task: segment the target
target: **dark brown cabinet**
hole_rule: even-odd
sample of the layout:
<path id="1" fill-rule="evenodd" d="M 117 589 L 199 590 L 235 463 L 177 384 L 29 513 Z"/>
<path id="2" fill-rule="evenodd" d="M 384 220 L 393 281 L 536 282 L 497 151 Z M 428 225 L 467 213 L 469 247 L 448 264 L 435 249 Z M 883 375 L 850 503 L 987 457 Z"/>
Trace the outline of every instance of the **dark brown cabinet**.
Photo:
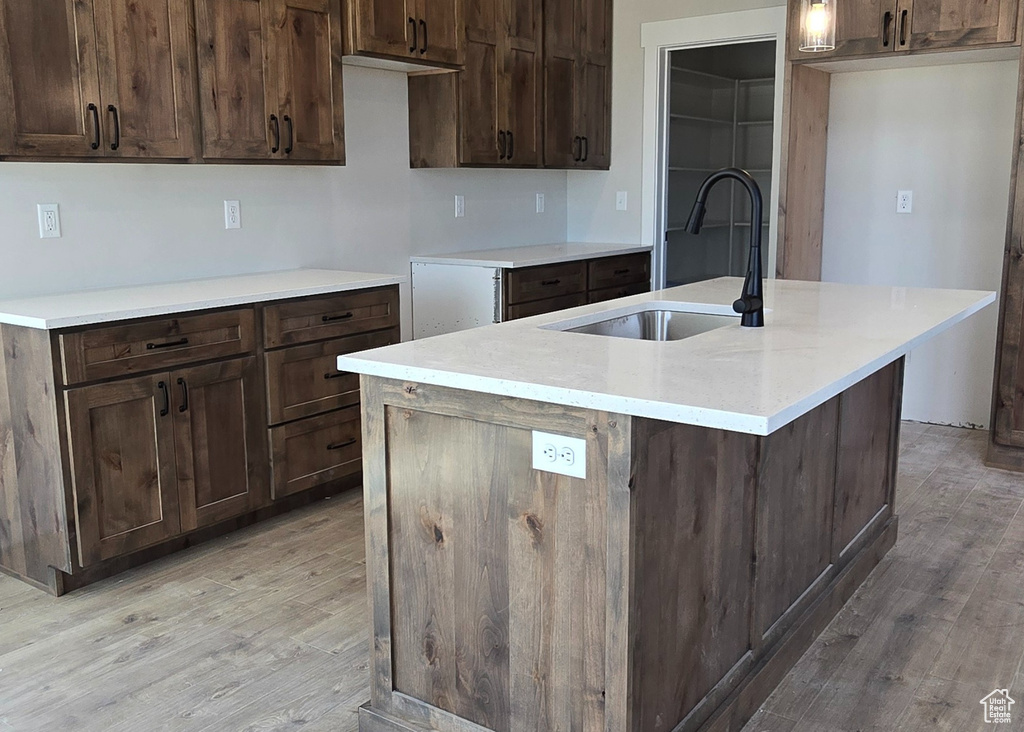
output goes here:
<path id="1" fill-rule="evenodd" d="M 608 169 L 611 157 L 611 56 L 612 0 L 550 0 L 545 5 L 545 90 L 543 104 L 544 132 L 544 162 L 547 167 Z"/>
<path id="2" fill-rule="evenodd" d="M 202 125 L 203 157 L 213 160 L 273 160 L 318 163 L 343 163 L 345 158 L 344 115 L 341 56 L 342 32 L 340 7 L 336 0 L 196 0 L 196 24 Z"/>
<path id="3" fill-rule="evenodd" d="M 540 0 L 482 0 L 467 6 L 465 71 L 449 75 L 411 75 L 409 80 L 411 166 L 415 167 L 504 166 L 537 167 L 541 164 L 542 34 Z"/>
<path id="4" fill-rule="evenodd" d="M 458 0 L 346 0 L 346 24 L 345 54 L 356 55 L 423 65 L 455 68 L 463 65 L 463 3 Z"/>
<path id="5" fill-rule="evenodd" d="M 189 0 L 157 0 L 141 3 L 124 0 L 5 0 L 0 11 L 0 101 L 7 119 L 1 152 L 11 157 L 188 159 L 195 151 L 195 74 Z"/>
<path id="6" fill-rule="evenodd" d="M 836 47 L 834 51 L 810 54 L 799 52 L 800 26 L 800 4 L 792 1 L 789 6 L 789 56 L 796 61 L 835 57 L 866 56 L 889 53 L 1011 44 L 1017 41 L 1019 0 L 854 0 L 837 4 Z"/>

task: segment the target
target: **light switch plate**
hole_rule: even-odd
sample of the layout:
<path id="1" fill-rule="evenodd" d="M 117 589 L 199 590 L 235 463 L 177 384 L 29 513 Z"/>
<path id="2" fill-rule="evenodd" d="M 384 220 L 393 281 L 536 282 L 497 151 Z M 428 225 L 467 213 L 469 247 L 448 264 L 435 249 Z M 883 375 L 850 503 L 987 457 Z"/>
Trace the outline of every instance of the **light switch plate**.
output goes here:
<path id="1" fill-rule="evenodd" d="M 627 211 L 628 207 L 628 191 L 618 191 L 616 198 L 616 207 L 617 211 Z"/>
<path id="2" fill-rule="evenodd" d="M 538 193 L 536 196 L 536 214 L 543 214 L 545 211 L 545 193 Z"/>
<path id="3" fill-rule="evenodd" d="M 39 228 L 40 239 L 57 238 L 62 237 L 59 209 L 59 204 L 38 204 L 37 208 Z"/>
<path id="4" fill-rule="evenodd" d="M 465 211 L 465 195 L 455 195 L 455 218 L 464 218 L 466 214 Z"/>
<path id="5" fill-rule="evenodd" d="M 534 431 L 533 436 L 533 469 L 582 479 L 586 480 L 586 453 L 587 445 L 585 440 L 576 438 Z"/>

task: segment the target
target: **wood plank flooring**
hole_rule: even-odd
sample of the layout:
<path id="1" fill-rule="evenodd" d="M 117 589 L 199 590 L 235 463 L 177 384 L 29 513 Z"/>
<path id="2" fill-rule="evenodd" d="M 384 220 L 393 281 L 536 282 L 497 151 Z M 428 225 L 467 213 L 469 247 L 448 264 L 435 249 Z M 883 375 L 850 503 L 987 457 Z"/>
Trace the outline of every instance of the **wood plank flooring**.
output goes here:
<path id="1" fill-rule="evenodd" d="M 0 575 L 0 732 L 69 730 L 91 732 L 293 730 L 351 732 L 357 729 L 356 709 L 368 698 L 368 651 L 361 499 L 354 492 L 160 561 L 57 600 Z M 985 729 L 979 700 L 998 686 L 1018 700 L 1011 729 L 1024 729 L 1024 477 L 983 467 L 985 434 L 909 423 L 904 425 L 898 493 L 900 541 L 749 724 L 744 732 Z"/>

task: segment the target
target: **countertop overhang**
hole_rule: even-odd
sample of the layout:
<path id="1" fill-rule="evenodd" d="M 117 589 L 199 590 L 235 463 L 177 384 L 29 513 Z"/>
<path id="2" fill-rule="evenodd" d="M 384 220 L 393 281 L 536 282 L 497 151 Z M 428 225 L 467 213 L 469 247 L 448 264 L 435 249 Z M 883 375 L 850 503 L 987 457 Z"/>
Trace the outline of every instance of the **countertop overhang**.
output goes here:
<path id="1" fill-rule="evenodd" d="M 769 435 L 959 322 L 995 302 L 994 292 L 906 288 L 776 280 L 766 282 L 767 327 L 754 329 L 732 325 L 676 342 L 652 342 L 556 331 L 543 327 L 569 320 L 591 321 L 594 314 L 655 302 L 678 302 L 728 308 L 743 288 L 740 278 L 719 279 L 340 357 L 339 369 L 373 376 L 585 408 L 757 435 Z"/>
<path id="2" fill-rule="evenodd" d="M 53 330 L 127 320 L 348 291 L 404 283 L 408 279 L 402 276 L 317 269 L 298 269 L 293 270 L 201 279 L 178 282 L 106 289 L 98 289 L 28 298 L 0 301 L 0 323 L 44 330 Z"/>

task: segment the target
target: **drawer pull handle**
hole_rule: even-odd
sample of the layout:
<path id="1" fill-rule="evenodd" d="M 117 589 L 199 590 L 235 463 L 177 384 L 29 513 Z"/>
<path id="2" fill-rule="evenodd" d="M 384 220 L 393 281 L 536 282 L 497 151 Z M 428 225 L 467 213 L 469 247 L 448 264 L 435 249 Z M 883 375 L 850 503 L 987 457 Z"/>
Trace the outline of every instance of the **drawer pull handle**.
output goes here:
<path id="1" fill-rule="evenodd" d="M 158 343 L 147 343 L 147 350 L 156 350 L 168 348 L 180 347 L 189 345 L 189 338 L 183 338 L 177 341 L 157 344 Z"/>
<path id="2" fill-rule="evenodd" d="M 333 451 L 340 450 L 344 448 L 352 446 L 356 444 L 358 440 L 354 438 L 347 441 L 340 443 L 335 443 L 327 446 L 327 451 Z"/>
<path id="3" fill-rule="evenodd" d="M 338 372 L 334 373 L 328 373 L 324 375 L 324 380 L 329 380 L 338 379 L 348 375 L 348 372 Z"/>
<path id="4" fill-rule="evenodd" d="M 340 321 L 348 320 L 354 317 L 354 313 L 350 312 L 342 315 L 332 316 L 322 316 L 322 323 L 328 323 Z"/>
<path id="5" fill-rule="evenodd" d="M 117 107 L 113 105 L 108 105 L 108 112 L 113 114 L 114 134 L 113 140 L 110 145 L 111 151 L 117 151 L 120 146 L 121 132 L 119 114 Z"/>
<path id="6" fill-rule="evenodd" d="M 181 387 L 182 395 L 182 403 L 179 407 L 179 413 L 183 413 L 189 410 L 189 398 L 187 382 L 182 378 L 177 379 L 177 384 Z"/>
<path id="7" fill-rule="evenodd" d="M 94 133 L 94 139 L 90 146 L 93 151 L 99 149 L 101 143 L 100 132 L 99 112 L 98 108 L 95 104 L 91 103 L 87 107 L 87 111 L 91 114 Z"/>
<path id="8" fill-rule="evenodd" d="M 555 286 L 561 284 L 561 279 L 555 279 L 553 280 L 545 280 L 541 282 L 541 286 Z"/>
<path id="9" fill-rule="evenodd" d="M 162 381 L 158 383 L 158 389 L 162 392 L 164 400 L 164 405 L 160 412 L 160 417 L 166 417 L 170 411 L 170 394 L 166 383 Z"/>
<path id="10" fill-rule="evenodd" d="M 615 275 L 624 275 L 629 274 L 631 270 L 628 268 L 624 269 L 621 269 L 613 271 Z"/>

